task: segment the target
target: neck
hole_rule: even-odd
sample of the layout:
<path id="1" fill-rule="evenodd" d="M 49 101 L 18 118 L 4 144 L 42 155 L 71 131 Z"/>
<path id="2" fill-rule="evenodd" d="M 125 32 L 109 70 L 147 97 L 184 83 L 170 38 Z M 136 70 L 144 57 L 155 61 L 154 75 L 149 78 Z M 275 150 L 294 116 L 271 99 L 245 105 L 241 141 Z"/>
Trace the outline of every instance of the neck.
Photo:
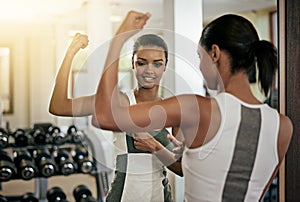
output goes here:
<path id="1" fill-rule="evenodd" d="M 243 72 L 239 72 L 230 76 L 225 84 L 225 92 L 227 92 L 233 95 L 247 103 L 252 104 L 259 104 L 262 103 L 258 100 L 256 98 L 253 94 L 251 90 L 249 81 L 247 75 Z"/>
<path id="2" fill-rule="evenodd" d="M 141 102 L 152 101 L 156 101 L 161 99 L 158 95 L 158 86 L 156 87 L 154 87 L 150 89 L 146 89 L 141 87 L 137 88 L 136 88 L 134 92 L 137 103 Z"/>

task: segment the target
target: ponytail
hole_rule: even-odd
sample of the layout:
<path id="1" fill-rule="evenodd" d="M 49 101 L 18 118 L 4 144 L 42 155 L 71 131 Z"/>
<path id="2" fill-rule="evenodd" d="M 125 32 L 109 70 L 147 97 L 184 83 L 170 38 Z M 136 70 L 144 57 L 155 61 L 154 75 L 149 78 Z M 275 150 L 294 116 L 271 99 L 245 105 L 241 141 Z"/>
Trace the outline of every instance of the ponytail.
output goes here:
<path id="1" fill-rule="evenodd" d="M 271 87 L 272 87 L 273 81 L 275 74 L 276 71 L 278 67 L 277 54 L 277 50 L 275 46 L 271 43 L 267 41 L 263 40 L 259 41 L 257 41 L 253 43 L 253 47 L 254 55 L 255 56 L 258 69 L 258 78 L 265 95 L 267 96 Z"/>

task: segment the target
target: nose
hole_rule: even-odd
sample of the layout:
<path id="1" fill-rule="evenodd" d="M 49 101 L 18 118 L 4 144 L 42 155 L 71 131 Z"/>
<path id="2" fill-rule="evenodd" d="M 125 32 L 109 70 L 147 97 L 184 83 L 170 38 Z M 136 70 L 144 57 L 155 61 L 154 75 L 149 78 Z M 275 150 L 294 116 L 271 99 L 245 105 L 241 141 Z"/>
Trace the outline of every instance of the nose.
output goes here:
<path id="1" fill-rule="evenodd" d="M 154 73 L 154 68 L 155 68 L 153 64 L 151 63 L 150 62 L 147 66 L 147 67 L 145 71 L 145 72 L 150 73 Z"/>

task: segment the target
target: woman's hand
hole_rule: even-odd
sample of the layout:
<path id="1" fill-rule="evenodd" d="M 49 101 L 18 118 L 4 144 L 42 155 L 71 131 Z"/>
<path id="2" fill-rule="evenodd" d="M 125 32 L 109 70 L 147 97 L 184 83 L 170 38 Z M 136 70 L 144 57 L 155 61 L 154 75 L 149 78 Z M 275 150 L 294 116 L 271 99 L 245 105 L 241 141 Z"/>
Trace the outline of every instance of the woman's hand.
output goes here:
<path id="1" fill-rule="evenodd" d="M 163 148 L 163 146 L 148 133 L 146 132 L 139 132 L 141 133 L 137 133 L 133 134 L 134 141 L 134 145 L 136 149 L 139 149 L 144 151 L 148 151 L 152 153 L 154 153 Z"/>
<path id="2" fill-rule="evenodd" d="M 83 49 L 87 47 L 89 42 L 88 36 L 83 34 L 77 33 L 76 33 L 68 49 L 68 52 L 74 54 L 74 55 L 81 49 Z"/>
<path id="3" fill-rule="evenodd" d="M 129 37 L 133 35 L 143 28 L 146 23 L 150 17 L 152 15 L 149 13 L 142 13 L 134 11 L 130 11 L 125 18 L 119 28 L 116 33 L 116 35 L 123 34 L 129 32 L 130 32 L 130 36 L 127 37 Z"/>
<path id="4" fill-rule="evenodd" d="M 169 139 L 174 145 L 174 149 L 172 150 L 175 155 L 176 160 L 177 159 L 181 158 L 182 155 L 184 150 L 184 143 L 176 139 L 173 135 L 169 134 L 167 136 Z"/>

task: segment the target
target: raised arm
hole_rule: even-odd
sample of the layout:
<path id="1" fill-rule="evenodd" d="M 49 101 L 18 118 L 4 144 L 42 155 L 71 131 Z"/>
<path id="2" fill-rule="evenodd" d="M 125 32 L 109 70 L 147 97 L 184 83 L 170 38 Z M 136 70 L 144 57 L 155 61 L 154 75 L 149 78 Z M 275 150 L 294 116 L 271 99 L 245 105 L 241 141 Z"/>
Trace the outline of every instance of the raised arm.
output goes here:
<path id="1" fill-rule="evenodd" d="M 56 77 L 55 84 L 53 89 L 49 106 L 49 112 L 54 115 L 63 116 L 81 116 L 92 115 L 94 107 L 94 95 L 81 97 L 77 98 L 68 98 L 68 81 L 70 74 L 72 61 L 79 50 L 85 48 L 88 44 L 88 36 L 77 33 L 74 37 L 70 45 L 67 50 L 64 58 L 60 68 Z"/>
<path id="2" fill-rule="evenodd" d="M 180 99 L 175 97 L 156 102 L 143 103 L 127 107 L 121 106 L 119 102 L 120 98 L 117 87 L 118 77 L 118 67 L 120 52 L 123 45 L 129 38 L 143 28 L 150 16 L 147 12 L 146 14 L 130 11 L 118 30 L 115 37 L 112 39 L 106 60 L 104 73 L 103 74 L 97 90 L 95 100 L 95 113 L 93 117 L 93 124 L 94 126 L 109 130 L 119 130 L 131 132 L 137 132 L 150 131 L 154 129 L 158 129 L 171 126 L 179 126 L 183 117 L 181 117 L 182 106 L 180 106 Z M 185 119 L 187 122 L 190 116 Z M 185 99 L 184 95 L 181 100 Z"/>

